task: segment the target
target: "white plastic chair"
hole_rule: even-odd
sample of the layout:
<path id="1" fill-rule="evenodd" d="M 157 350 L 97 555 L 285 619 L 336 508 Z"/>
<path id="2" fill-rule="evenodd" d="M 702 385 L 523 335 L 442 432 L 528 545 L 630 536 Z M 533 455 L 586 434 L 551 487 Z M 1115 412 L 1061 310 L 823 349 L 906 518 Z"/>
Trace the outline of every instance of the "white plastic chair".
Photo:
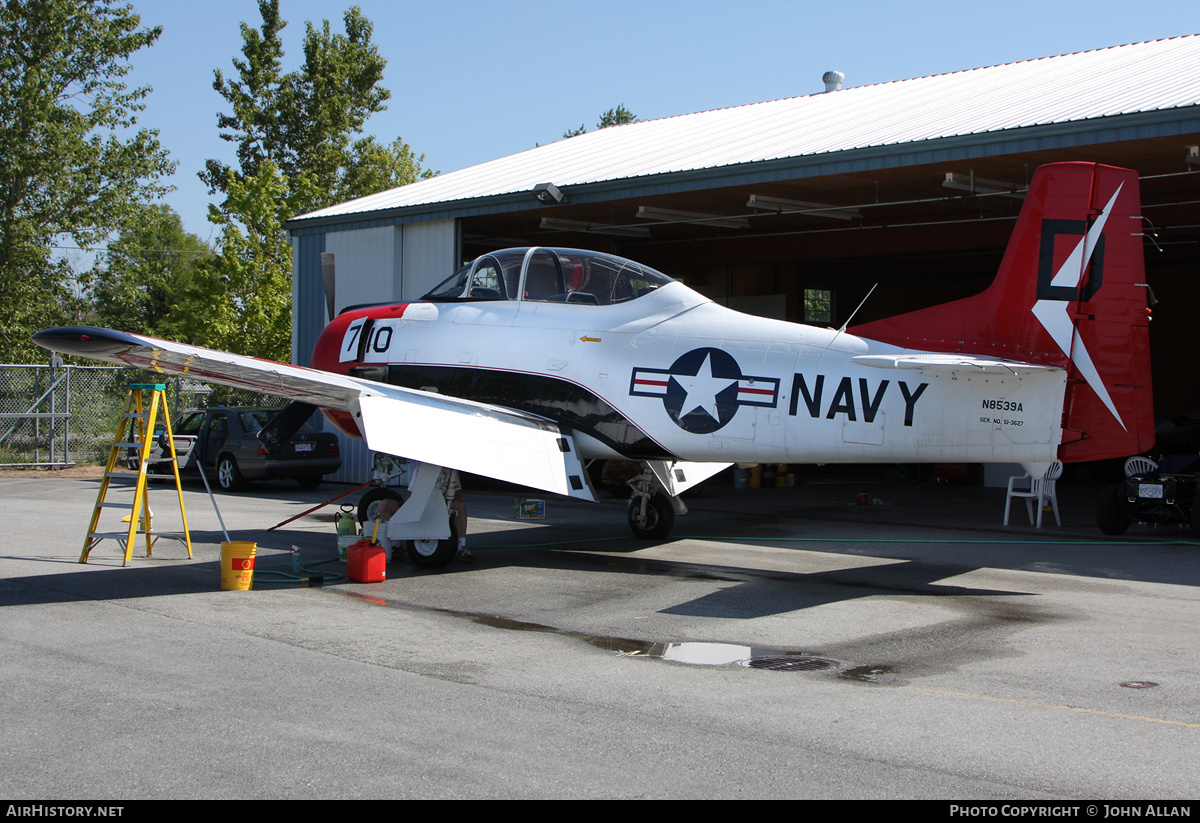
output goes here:
<path id="1" fill-rule="evenodd" d="M 1153 459 L 1143 456 L 1135 456 L 1127 459 L 1124 465 L 1124 472 L 1126 477 L 1132 477 L 1136 475 L 1154 472 L 1158 469 L 1158 465 Z"/>
<path id="2" fill-rule="evenodd" d="M 1037 510 L 1036 527 L 1041 529 L 1044 506 L 1048 501 L 1051 505 L 1057 525 L 1062 526 L 1056 496 L 1056 481 L 1062 475 L 1063 466 L 1061 462 L 1054 462 L 1041 478 L 1032 478 L 1027 474 L 1011 477 L 1008 483 L 1004 519 L 1004 526 L 1009 525 L 1011 503 L 1013 498 L 1024 498 L 1030 522 L 1034 524 L 1033 505 L 1036 500 Z"/>

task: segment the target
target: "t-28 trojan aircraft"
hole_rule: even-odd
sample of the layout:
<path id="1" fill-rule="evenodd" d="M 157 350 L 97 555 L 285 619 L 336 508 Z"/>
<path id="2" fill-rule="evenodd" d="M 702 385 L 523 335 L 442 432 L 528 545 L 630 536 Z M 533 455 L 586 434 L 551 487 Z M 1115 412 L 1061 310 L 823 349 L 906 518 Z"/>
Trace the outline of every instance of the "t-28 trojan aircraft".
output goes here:
<path id="1" fill-rule="evenodd" d="M 847 329 L 821 328 L 750 316 L 722 307 L 667 276 L 629 260 L 591 251 L 539 247 L 494 251 L 471 262 L 417 302 L 349 308 L 334 318 L 319 337 L 309 369 L 125 333 L 84 327 L 55 328 L 38 333 L 34 340 L 51 350 L 271 393 L 296 401 L 300 418 L 317 406 L 343 433 L 364 438 L 371 450 L 413 461 L 408 498 L 388 526 L 389 538 L 410 540 L 409 555 L 422 565 L 441 565 L 453 558 L 455 541 L 445 493 L 450 468 L 583 499 L 594 499 L 585 463 L 596 458 L 641 461 L 629 508 L 629 524 L 638 536 L 665 538 L 683 507 L 679 493 L 733 463 L 1016 462 L 1038 477 L 1054 462 L 1129 456 L 1153 446 L 1153 421 L 1138 177 L 1134 171 L 1088 163 L 1059 163 L 1036 171 L 997 278 L 982 294 Z"/>

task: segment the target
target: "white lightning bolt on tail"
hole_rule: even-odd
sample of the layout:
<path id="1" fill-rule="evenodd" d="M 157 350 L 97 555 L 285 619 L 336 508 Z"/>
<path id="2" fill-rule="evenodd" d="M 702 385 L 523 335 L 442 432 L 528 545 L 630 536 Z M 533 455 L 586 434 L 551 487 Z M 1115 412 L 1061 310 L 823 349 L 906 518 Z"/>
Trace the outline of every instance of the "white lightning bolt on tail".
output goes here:
<path id="1" fill-rule="evenodd" d="M 1123 430 L 1127 430 L 1069 314 L 1070 301 L 1052 300 L 1037 300 L 1033 308 L 1033 313 L 1062 351 L 1070 357 L 1080 372 L 1121 426 Z M 1087 269 L 1094 251 L 1101 237 L 1108 217 L 1123 187 L 1123 182 L 1110 199 L 1095 222 L 1052 278 L 1051 285 L 1057 287 L 1063 286 L 1078 289 L 1083 272 Z"/>

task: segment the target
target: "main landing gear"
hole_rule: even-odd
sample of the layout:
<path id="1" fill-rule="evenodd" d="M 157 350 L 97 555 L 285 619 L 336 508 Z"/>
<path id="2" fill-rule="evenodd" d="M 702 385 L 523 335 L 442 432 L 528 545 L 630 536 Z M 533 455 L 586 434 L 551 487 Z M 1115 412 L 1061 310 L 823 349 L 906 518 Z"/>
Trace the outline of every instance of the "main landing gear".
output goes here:
<path id="1" fill-rule="evenodd" d="M 630 529 L 636 537 L 643 539 L 663 539 L 669 535 L 673 527 L 676 515 L 681 515 L 687 512 L 686 506 L 678 496 L 669 496 L 648 464 L 643 464 L 642 472 L 628 484 L 633 491 L 628 506 L 628 521 Z"/>
<path id="2" fill-rule="evenodd" d="M 434 568 L 446 566 L 457 557 L 459 535 L 464 531 L 456 516 L 454 498 L 460 488 L 454 471 L 436 465 L 408 462 L 409 481 L 407 497 L 382 485 L 399 476 L 399 461 L 388 456 L 376 454 L 376 479 L 381 485 L 367 491 L 360 500 L 358 517 L 365 525 L 378 518 L 381 504 L 388 501 L 399 508 L 385 525 L 387 538 L 396 546 L 403 542 L 409 557 L 415 565 Z M 687 513 L 687 508 L 678 494 L 672 494 L 664 484 L 683 480 L 683 471 L 678 469 L 678 477 L 660 478 L 649 463 L 643 463 L 641 472 L 628 483 L 631 493 L 627 511 L 629 527 L 635 537 L 648 540 L 664 540 L 672 531 L 676 517 Z M 671 488 L 680 492 L 688 486 Z M 706 474 L 692 482 L 700 482 Z M 673 468 L 683 464 L 668 464 Z"/>
<path id="3" fill-rule="evenodd" d="M 444 567 L 454 560 L 457 554 L 458 546 L 458 531 L 456 527 L 456 513 L 451 512 L 449 517 L 450 531 L 450 537 L 445 539 L 430 538 L 409 540 L 405 542 L 407 556 L 415 565 L 423 567 L 436 568 Z"/>
<path id="4" fill-rule="evenodd" d="M 359 521 L 368 524 L 378 518 L 381 503 L 393 500 L 400 507 L 386 523 L 381 524 L 393 546 L 404 544 L 407 555 L 414 565 L 430 568 L 444 567 L 454 560 L 457 553 L 459 532 L 456 513 L 450 506 L 459 487 L 453 470 L 430 464 L 409 462 L 407 468 L 409 475 L 408 493 L 406 497 L 386 487 L 378 486 L 367 491 L 360 500 L 358 513 Z M 387 455 L 376 454 L 375 479 L 382 483 L 395 478 L 400 474 L 400 461 Z"/>

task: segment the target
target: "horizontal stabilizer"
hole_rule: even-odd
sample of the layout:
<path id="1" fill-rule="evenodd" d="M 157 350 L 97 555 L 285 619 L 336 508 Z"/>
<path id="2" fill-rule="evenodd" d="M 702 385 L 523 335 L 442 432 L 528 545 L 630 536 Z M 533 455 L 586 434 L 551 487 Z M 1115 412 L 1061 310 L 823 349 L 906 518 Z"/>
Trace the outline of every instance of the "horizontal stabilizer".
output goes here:
<path id="1" fill-rule="evenodd" d="M 1055 370 L 1057 367 L 959 354 L 933 353 L 928 354 L 908 353 L 893 354 L 861 355 L 850 358 L 857 364 L 876 368 L 935 371 L 949 373 L 980 373 L 1014 375 Z"/>

